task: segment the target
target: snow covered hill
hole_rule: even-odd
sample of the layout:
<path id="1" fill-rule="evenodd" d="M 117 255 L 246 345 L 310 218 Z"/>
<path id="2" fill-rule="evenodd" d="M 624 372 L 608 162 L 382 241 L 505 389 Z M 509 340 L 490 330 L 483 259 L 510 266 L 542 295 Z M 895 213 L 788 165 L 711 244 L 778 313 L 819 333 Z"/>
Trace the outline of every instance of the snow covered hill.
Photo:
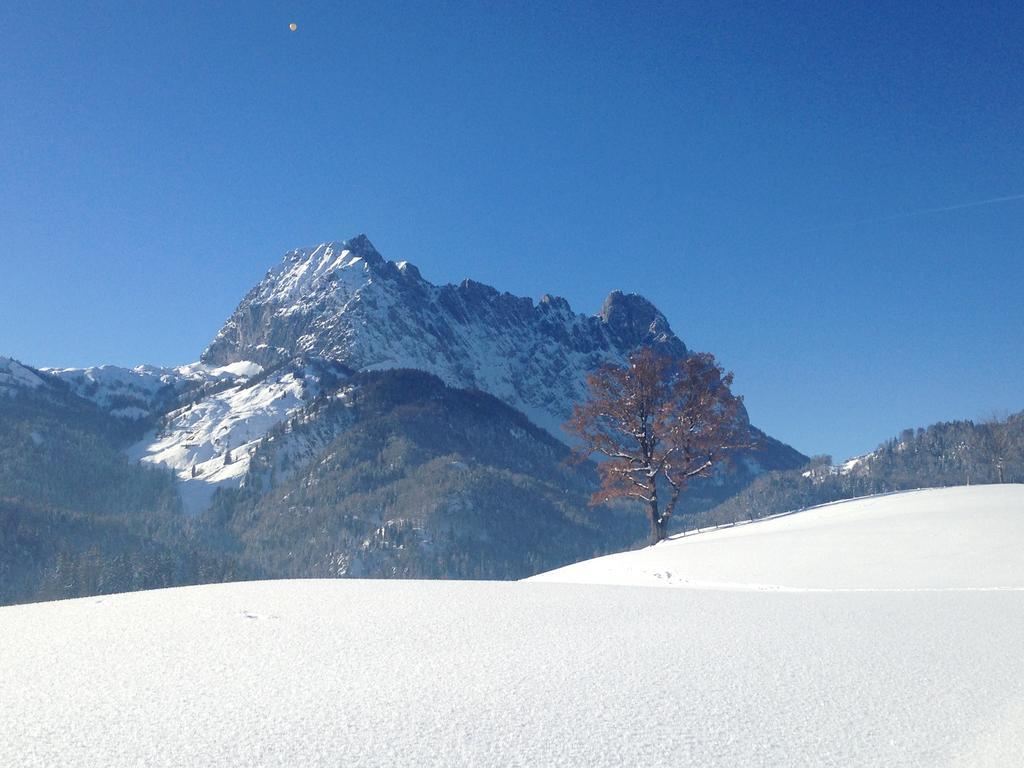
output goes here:
<path id="1" fill-rule="evenodd" d="M 795 513 L 733 527 L 677 536 L 654 547 L 592 559 L 535 576 L 532 581 L 750 590 L 812 591 L 861 590 L 985 590 L 1024 589 L 1024 484 L 943 488 L 890 494 L 838 502 Z"/>
<path id="2" fill-rule="evenodd" d="M 531 582 L 285 581 L 207 586 L 0 608 L 0 764 L 26 766 L 454 766 L 915 766 L 1012 766 L 1024 751 L 1024 658 L 1019 651 L 1024 629 L 1024 488 L 978 486 L 849 502 L 615 557 L 633 562 L 617 571 L 620 582 L 657 583 L 649 569 L 687 566 L 690 584 L 717 589 L 649 589 L 635 586 Z M 576 566 L 579 582 L 590 572 L 610 581 L 608 558 Z M 755 591 L 752 583 L 798 586 L 800 591 Z"/>

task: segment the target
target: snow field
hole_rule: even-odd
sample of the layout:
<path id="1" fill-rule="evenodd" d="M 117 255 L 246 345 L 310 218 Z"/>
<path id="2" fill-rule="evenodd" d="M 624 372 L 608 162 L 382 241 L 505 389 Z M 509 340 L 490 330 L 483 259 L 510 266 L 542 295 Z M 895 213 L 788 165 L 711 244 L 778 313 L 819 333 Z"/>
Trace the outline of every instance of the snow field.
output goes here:
<path id="1" fill-rule="evenodd" d="M 0 765 L 129 766 L 541 765 L 874 766 L 1011 765 L 1024 747 L 1020 723 L 1024 663 L 1018 649 L 1024 626 L 1021 596 L 1013 593 L 929 593 L 763 594 L 522 583 L 295 581 L 210 586 L 0 609 Z"/>
<path id="2" fill-rule="evenodd" d="M 699 588 L 810 591 L 849 590 L 1024 590 L 1024 485 L 1009 484 L 922 490 L 838 502 L 787 515 L 729 528 L 677 536 L 654 547 L 589 560 L 533 577 L 537 581 Z"/>
<path id="3" fill-rule="evenodd" d="M 653 585 L 668 556 L 677 569 L 692 555 L 686 577 L 717 588 L 654 589 L 610 584 L 317 580 L 215 585 L 0 608 L 0 765 L 37 766 L 787 766 L 1019 766 L 1024 750 L 1024 592 L 1020 558 L 1024 487 L 988 486 L 857 500 L 552 571 L 611 580 L 610 560 L 621 580 Z M 875 554 L 857 559 L 840 546 L 849 536 Z M 790 585 L 794 591 L 760 591 L 751 584 Z M 934 557 L 952 558 L 947 569 L 932 566 Z M 761 547 L 772 555 L 747 564 Z"/>

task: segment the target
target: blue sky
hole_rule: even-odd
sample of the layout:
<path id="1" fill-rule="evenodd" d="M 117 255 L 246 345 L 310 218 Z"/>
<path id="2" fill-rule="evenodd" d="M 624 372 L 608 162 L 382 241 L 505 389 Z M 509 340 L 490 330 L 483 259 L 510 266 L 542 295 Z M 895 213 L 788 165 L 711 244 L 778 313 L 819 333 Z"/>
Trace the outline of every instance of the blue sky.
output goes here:
<path id="1" fill-rule="evenodd" d="M 289 248 L 366 232 L 388 258 L 414 261 L 434 283 L 473 278 L 535 298 L 546 292 L 566 296 L 577 311 L 593 313 L 611 288 L 642 292 L 657 304 L 690 347 L 713 352 L 732 370 L 755 423 L 806 452 L 831 452 L 838 458 L 868 450 L 903 427 L 1024 408 L 1024 199 L 936 212 L 930 210 L 1024 193 L 1023 7 L 1018 3 L 774 4 L 452 3 L 30 3 L 0 4 L 0 352 L 36 365 L 175 364 L 194 360 L 247 289 Z"/>

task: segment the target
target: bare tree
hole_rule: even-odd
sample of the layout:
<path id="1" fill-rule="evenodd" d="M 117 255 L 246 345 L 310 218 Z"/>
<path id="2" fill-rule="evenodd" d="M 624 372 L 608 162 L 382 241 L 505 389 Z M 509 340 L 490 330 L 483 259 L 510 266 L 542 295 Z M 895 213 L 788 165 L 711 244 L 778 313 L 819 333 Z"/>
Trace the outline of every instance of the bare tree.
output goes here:
<path id="1" fill-rule="evenodd" d="M 598 464 L 602 485 L 590 500 L 592 505 L 620 498 L 631 498 L 645 503 L 649 519 L 652 544 L 666 538 L 668 523 L 691 479 L 710 476 L 717 465 L 725 461 L 732 450 L 750 445 L 749 429 L 740 415 L 741 399 L 731 394 L 732 373 L 725 373 L 711 354 L 697 354 L 681 359 L 660 355 L 646 348 L 632 355 L 626 367 L 604 365 L 588 377 L 589 399 L 575 406 L 573 417 L 564 428 L 582 442 L 575 454 L 582 460 L 596 453 L 605 459 Z"/>
<path id="2" fill-rule="evenodd" d="M 1005 477 L 1004 472 L 1006 459 L 1009 455 L 1011 444 L 1009 428 L 1010 412 L 1005 409 L 993 409 L 982 422 L 983 429 L 985 430 L 984 437 L 988 445 L 988 450 L 992 458 L 995 481 L 1000 484 L 1004 483 Z"/>

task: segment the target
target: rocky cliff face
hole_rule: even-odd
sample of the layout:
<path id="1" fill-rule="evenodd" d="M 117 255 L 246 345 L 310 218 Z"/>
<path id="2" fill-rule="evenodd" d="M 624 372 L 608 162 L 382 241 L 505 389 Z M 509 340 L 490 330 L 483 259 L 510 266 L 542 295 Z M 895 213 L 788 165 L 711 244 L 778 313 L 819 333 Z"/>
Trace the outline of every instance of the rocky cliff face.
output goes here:
<path id="1" fill-rule="evenodd" d="M 292 251 L 246 296 L 202 356 L 203 363 L 216 367 L 251 360 L 269 369 L 300 354 L 334 360 L 354 370 L 410 368 L 431 372 L 450 386 L 480 389 L 525 412 L 532 420 L 561 437 L 560 426 L 583 395 L 586 374 L 605 361 L 621 363 L 632 350 L 647 344 L 681 356 L 688 352 L 663 315 L 644 297 L 613 292 L 595 317 L 574 313 L 563 298 L 545 296 L 537 303 L 470 280 L 457 285 L 436 286 L 425 280 L 413 264 L 385 260 L 364 235 L 350 240 Z"/>

